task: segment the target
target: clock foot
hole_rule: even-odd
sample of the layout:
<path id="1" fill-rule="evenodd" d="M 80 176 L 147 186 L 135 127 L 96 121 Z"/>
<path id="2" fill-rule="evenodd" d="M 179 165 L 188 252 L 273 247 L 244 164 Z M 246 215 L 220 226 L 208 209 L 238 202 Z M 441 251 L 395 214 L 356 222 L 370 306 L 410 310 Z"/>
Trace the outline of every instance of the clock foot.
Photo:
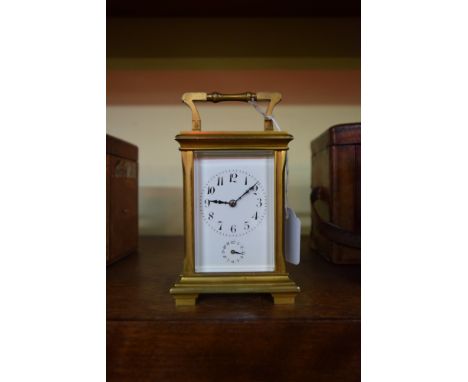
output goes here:
<path id="1" fill-rule="evenodd" d="M 272 296 L 274 300 L 274 304 L 294 304 L 295 302 L 295 298 L 297 293 L 271 293 Z"/>
<path id="2" fill-rule="evenodd" d="M 176 306 L 192 306 L 196 305 L 196 301 L 198 297 L 198 294 L 182 294 L 180 295 L 174 295 L 175 303 Z"/>

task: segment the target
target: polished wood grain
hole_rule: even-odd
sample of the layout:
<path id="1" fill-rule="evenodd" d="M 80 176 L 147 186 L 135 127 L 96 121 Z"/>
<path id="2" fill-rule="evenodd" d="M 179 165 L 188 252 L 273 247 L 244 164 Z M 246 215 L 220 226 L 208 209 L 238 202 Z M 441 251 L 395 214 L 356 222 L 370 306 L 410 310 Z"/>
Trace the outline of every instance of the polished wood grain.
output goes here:
<path id="1" fill-rule="evenodd" d="M 128 257 L 110 266 L 107 271 L 107 375 L 109 381 L 293 381 L 360 381 L 360 266 L 336 266 L 309 252 L 307 239 L 303 238 L 301 264 L 296 267 L 287 265 L 291 276 L 301 287 L 302 292 L 297 296 L 295 305 L 274 305 L 270 295 L 201 295 L 195 307 L 175 307 L 169 291 L 182 269 L 184 241 L 182 237 L 146 237 L 140 239 L 138 255 Z"/>
<path id="2" fill-rule="evenodd" d="M 360 202 L 361 196 L 360 184 L 361 180 L 360 165 L 361 123 L 350 123 L 333 126 L 311 142 L 312 158 L 311 200 L 312 204 L 312 216 L 311 235 L 318 252 L 333 262 L 342 264 L 359 263 L 360 259 L 361 206 Z"/>
<path id="3" fill-rule="evenodd" d="M 108 381 L 286 381 L 359 381 L 359 368 L 360 358 L 357 345 L 360 340 L 359 323 L 318 322 L 312 325 L 308 322 L 262 322 L 258 321 L 214 322 L 197 321 L 189 324 L 167 321 L 141 321 L 132 323 L 124 322 L 113 322 L 108 324 L 108 336 L 112 338 L 112 348 L 108 350 Z"/>

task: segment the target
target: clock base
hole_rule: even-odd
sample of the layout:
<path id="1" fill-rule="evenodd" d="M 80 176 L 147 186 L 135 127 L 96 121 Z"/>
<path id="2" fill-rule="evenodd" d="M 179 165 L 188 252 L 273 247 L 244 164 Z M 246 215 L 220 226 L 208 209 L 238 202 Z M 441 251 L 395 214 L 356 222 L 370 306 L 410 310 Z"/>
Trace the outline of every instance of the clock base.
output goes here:
<path id="1" fill-rule="evenodd" d="M 196 301 L 199 295 L 197 294 L 184 294 L 180 295 L 174 296 L 175 300 L 175 305 L 178 306 L 192 306 L 196 305 Z"/>
<path id="2" fill-rule="evenodd" d="M 191 306 L 195 305 L 199 294 L 246 293 L 270 293 L 273 298 L 274 304 L 294 304 L 296 295 L 300 292 L 300 288 L 289 278 L 287 274 L 277 275 L 221 276 L 182 276 L 170 291 L 174 298 L 176 306 Z"/>
<path id="3" fill-rule="evenodd" d="M 298 293 L 272 293 L 273 301 L 274 299 L 274 304 L 278 305 L 283 304 L 283 305 L 288 304 L 295 304 L 295 298 L 297 294 Z"/>

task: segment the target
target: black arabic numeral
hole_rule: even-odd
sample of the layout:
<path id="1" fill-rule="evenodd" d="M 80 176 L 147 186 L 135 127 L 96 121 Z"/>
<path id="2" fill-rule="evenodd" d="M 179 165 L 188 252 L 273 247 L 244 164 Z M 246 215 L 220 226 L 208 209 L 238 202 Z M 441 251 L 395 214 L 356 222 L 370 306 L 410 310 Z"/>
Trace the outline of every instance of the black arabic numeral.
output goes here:
<path id="1" fill-rule="evenodd" d="M 249 222 L 248 221 L 244 221 L 244 230 L 249 230 L 250 228 Z"/>
<path id="2" fill-rule="evenodd" d="M 218 230 L 222 230 L 222 221 L 218 221 L 219 226 Z"/>
<path id="3" fill-rule="evenodd" d="M 254 212 L 256 213 L 251 217 L 256 220 L 258 219 L 258 212 Z"/>
<path id="4" fill-rule="evenodd" d="M 214 186 L 210 186 L 209 188 L 208 186 L 208 190 L 207 193 L 210 194 L 214 194 L 215 190 L 215 187 Z"/>
<path id="5" fill-rule="evenodd" d="M 235 233 L 236 231 L 236 225 L 232 225 L 230 229 L 232 233 Z"/>
<path id="6" fill-rule="evenodd" d="M 248 180 L 246 175 L 245 180 L 245 185 L 247 185 L 247 182 Z"/>
<path id="7" fill-rule="evenodd" d="M 256 183 L 253 188 L 253 194 L 256 195 L 257 195 L 258 187 L 258 186 Z"/>
<path id="8" fill-rule="evenodd" d="M 223 184 L 223 177 L 218 177 L 217 184 L 218 186 L 222 186 Z"/>
<path id="9" fill-rule="evenodd" d="M 204 205 L 207 207 L 211 206 L 210 205 L 210 200 L 206 199 L 204 201 Z"/>
<path id="10" fill-rule="evenodd" d="M 210 212 L 208 215 L 208 220 L 212 220 L 214 217 L 214 212 Z"/>
<path id="11" fill-rule="evenodd" d="M 261 207 L 263 204 L 262 203 L 262 199 L 260 198 L 258 198 L 258 202 L 257 207 Z"/>
<path id="12" fill-rule="evenodd" d="M 237 173 L 231 173 L 230 176 L 230 182 L 232 182 L 236 183 L 237 181 L 237 177 L 238 177 Z"/>

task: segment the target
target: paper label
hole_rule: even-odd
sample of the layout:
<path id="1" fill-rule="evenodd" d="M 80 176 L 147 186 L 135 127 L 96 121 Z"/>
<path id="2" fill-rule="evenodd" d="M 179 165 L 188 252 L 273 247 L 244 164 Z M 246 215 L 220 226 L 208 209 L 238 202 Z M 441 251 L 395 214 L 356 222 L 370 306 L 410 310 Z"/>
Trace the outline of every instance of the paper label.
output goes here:
<path id="1" fill-rule="evenodd" d="M 298 265 L 300 261 L 300 245 L 301 223 L 292 209 L 287 208 L 285 222 L 285 257 L 286 261 L 294 265 Z"/>

